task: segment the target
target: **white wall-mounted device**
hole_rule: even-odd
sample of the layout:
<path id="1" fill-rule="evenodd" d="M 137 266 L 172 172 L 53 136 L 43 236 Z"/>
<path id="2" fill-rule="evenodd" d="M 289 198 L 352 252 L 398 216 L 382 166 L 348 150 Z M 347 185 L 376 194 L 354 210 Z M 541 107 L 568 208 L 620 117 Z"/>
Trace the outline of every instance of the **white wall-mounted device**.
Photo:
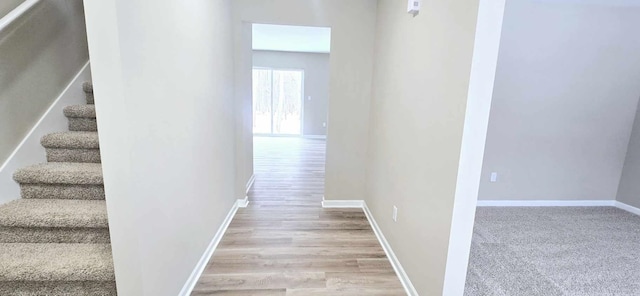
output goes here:
<path id="1" fill-rule="evenodd" d="M 408 0 L 408 6 L 407 11 L 414 16 L 415 16 L 419 13 L 421 5 L 421 0 Z"/>

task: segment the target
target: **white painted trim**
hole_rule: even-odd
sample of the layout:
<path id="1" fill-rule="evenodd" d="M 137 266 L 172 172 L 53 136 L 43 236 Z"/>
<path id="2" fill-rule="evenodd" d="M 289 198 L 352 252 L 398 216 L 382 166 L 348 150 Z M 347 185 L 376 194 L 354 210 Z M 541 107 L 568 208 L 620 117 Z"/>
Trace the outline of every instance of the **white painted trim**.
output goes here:
<path id="1" fill-rule="evenodd" d="M 246 185 L 246 190 L 245 192 L 247 195 L 253 185 L 255 181 L 255 174 L 252 174 L 252 175 L 248 181 Z"/>
<path id="2" fill-rule="evenodd" d="M 253 137 L 270 138 L 299 138 L 304 137 L 300 134 L 276 134 L 256 133 L 252 133 Z"/>
<path id="3" fill-rule="evenodd" d="M 30 9 L 41 0 L 26 0 L 3 17 L 0 20 L 0 31 L 4 30 L 4 29 Z"/>
<path id="4" fill-rule="evenodd" d="M 18 169 L 30 165 L 46 162 L 46 157 L 44 148 L 40 144 L 40 138 L 48 133 L 65 131 L 68 130 L 68 119 L 63 115 L 63 110 L 67 105 L 81 104 L 85 104 L 85 95 L 81 85 L 86 81 L 91 81 L 91 76 L 89 62 L 85 64 L 39 119 L 0 167 L 0 204 L 20 198 L 20 189 L 18 184 L 13 181 L 12 174 Z"/>
<path id="5" fill-rule="evenodd" d="M 304 137 L 302 138 L 313 139 L 322 139 L 326 140 L 326 135 L 305 135 L 301 137 Z"/>
<path id="6" fill-rule="evenodd" d="M 497 66 L 505 5 L 506 0 L 480 0 L 477 15 L 474 45 L 470 73 L 458 167 L 451 219 L 446 259 L 446 264 L 442 294 L 448 296 L 463 296 L 467 275 L 476 209 L 490 112 Z"/>
<path id="7" fill-rule="evenodd" d="M 326 140 L 327 136 L 325 135 L 309 135 L 281 134 L 269 134 L 257 133 L 253 133 L 253 137 L 268 138 L 293 138 L 314 139 L 322 139 Z"/>
<path id="8" fill-rule="evenodd" d="M 238 199 L 237 202 L 237 206 L 240 208 L 245 208 L 247 207 L 249 203 L 248 196 L 246 196 L 242 199 Z"/>
<path id="9" fill-rule="evenodd" d="M 478 200 L 477 205 L 479 207 L 584 207 L 607 206 L 616 206 L 616 200 Z"/>
<path id="10" fill-rule="evenodd" d="M 304 136 L 305 111 L 304 113 L 306 100 L 305 89 L 305 69 L 301 69 L 302 71 L 302 75 L 301 96 L 301 108 L 300 131 L 299 135 Z"/>
<path id="11" fill-rule="evenodd" d="M 400 262 L 393 251 L 390 245 L 384 236 L 381 230 L 377 224 L 375 220 L 366 203 L 367 202 L 362 201 L 362 207 L 368 220 L 371 225 L 373 230 L 390 262 L 392 266 L 404 288 L 407 295 L 412 296 L 417 296 L 418 294 L 409 277 L 404 270 Z"/>
<path id="12" fill-rule="evenodd" d="M 629 212 L 638 215 L 640 215 L 640 208 L 637 208 L 632 206 L 625 203 L 619 202 L 620 201 L 615 201 L 615 207 Z"/>
<path id="13" fill-rule="evenodd" d="M 246 185 L 245 196 L 243 199 L 238 199 L 237 201 L 238 207 L 243 208 L 247 207 L 249 203 L 249 201 L 248 194 L 255 181 L 255 174 L 252 174 Z"/>
<path id="14" fill-rule="evenodd" d="M 186 296 L 190 295 L 207 264 L 211 258 L 214 252 L 221 240 L 229 225 L 233 219 L 238 209 L 238 203 L 234 203 L 231 209 L 218 230 L 212 239 L 204 253 L 196 265 L 190 276 L 188 278 L 179 294 L 181 296 Z"/>
<path id="15" fill-rule="evenodd" d="M 364 201 L 362 200 L 324 200 L 324 196 L 323 198 L 322 205 L 323 208 L 363 208 L 364 206 Z"/>

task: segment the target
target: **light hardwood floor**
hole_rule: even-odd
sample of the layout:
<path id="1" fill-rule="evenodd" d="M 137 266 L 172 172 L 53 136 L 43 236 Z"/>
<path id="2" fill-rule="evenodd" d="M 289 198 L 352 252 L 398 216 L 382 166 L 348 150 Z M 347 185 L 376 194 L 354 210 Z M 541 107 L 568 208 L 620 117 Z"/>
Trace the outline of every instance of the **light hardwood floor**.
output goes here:
<path id="1" fill-rule="evenodd" d="M 256 137 L 254 141 L 255 182 L 249 194 L 250 206 L 238 211 L 191 295 L 406 295 L 395 273 L 361 209 L 322 209 L 321 204 L 324 188 L 325 141 L 299 138 L 272 138 Z"/>

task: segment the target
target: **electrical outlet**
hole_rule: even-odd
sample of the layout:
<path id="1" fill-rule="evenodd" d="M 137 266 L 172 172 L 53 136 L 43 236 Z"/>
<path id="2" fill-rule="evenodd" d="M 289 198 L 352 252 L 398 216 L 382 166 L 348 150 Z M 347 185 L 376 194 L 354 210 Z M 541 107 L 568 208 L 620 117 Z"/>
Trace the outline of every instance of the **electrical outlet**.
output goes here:
<path id="1" fill-rule="evenodd" d="M 326 127 L 326 122 L 323 122 L 322 125 L 324 127 Z"/>
<path id="2" fill-rule="evenodd" d="M 492 172 L 490 178 L 490 182 L 497 182 L 498 177 L 498 173 L 496 172 Z"/>
<path id="3" fill-rule="evenodd" d="M 397 222 L 398 214 L 398 209 L 394 204 L 393 209 L 393 213 L 392 217 L 394 222 Z"/>

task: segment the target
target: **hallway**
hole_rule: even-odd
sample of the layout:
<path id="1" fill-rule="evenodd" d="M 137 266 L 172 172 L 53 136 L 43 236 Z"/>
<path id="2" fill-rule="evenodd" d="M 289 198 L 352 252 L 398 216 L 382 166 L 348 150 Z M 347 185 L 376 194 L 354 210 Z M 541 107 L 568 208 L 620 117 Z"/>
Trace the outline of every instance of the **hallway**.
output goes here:
<path id="1" fill-rule="evenodd" d="M 325 141 L 299 138 L 255 137 L 254 142 L 255 182 L 249 194 L 250 205 L 238 211 L 191 295 L 406 295 L 403 288 L 370 226 L 363 211 L 359 209 L 322 209 L 321 204 L 324 188 Z"/>

